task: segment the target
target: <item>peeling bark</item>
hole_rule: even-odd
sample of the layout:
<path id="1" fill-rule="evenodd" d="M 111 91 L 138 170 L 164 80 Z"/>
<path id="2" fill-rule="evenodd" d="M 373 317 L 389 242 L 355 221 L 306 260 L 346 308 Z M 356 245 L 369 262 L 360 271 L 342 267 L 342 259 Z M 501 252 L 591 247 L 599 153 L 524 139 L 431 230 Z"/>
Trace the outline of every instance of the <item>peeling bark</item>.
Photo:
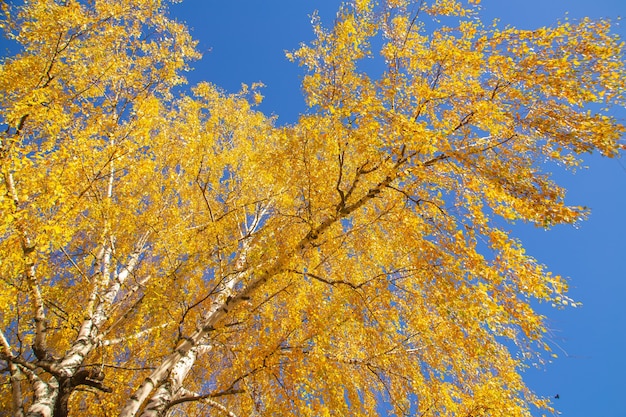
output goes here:
<path id="1" fill-rule="evenodd" d="M 167 381 L 157 389 L 155 393 L 150 399 L 146 407 L 140 417 L 162 417 L 166 416 L 170 402 L 179 396 L 185 378 L 191 369 L 198 355 L 211 349 L 211 347 L 203 345 L 195 347 L 188 352 L 172 369 Z"/>
<path id="2" fill-rule="evenodd" d="M 34 396 L 33 402 L 26 413 L 26 417 L 56 417 L 54 414 L 55 405 L 58 397 L 59 389 L 58 381 L 53 377 L 47 382 L 45 382 L 35 375 L 31 373 L 28 376 L 33 386 Z"/>
<path id="3" fill-rule="evenodd" d="M 40 395 L 36 395 L 26 415 L 30 417 L 36 416 L 65 417 L 69 415 L 68 402 L 72 393 L 78 386 L 85 385 L 93 387 L 105 392 L 112 391 L 103 384 L 104 375 L 95 369 L 81 369 L 85 359 L 101 341 L 102 335 L 99 331 L 110 318 L 111 308 L 123 285 L 136 268 L 145 245 L 148 235 L 146 234 L 140 238 L 135 250 L 129 257 L 129 262 L 116 273 L 111 272 L 111 266 L 112 244 L 102 249 L 100 282 L 96 283 L 96 288 L 93 293 L 93 298 L 95 307 L 93 313 L 83 321 L 76 339 L 70 348 L 61 359 L 52 363 L 49 370 L 53 373 L 48 384 L 37 378 L 30 378 Z M 99 295 L 105 288 L 104 294 Z M 101 301 L 95 304 L 97 300 Z"/>
<path id="4" fill-rule="evenodd" d="M 23 399 L 21 387 L 21 373 L 18 367 L 12 363 L 9 364 L 10 373 L 11 377 L 10 378 L 12 390 L 13 413 L 15 417 L 23 417 L 24 415 Z"/>

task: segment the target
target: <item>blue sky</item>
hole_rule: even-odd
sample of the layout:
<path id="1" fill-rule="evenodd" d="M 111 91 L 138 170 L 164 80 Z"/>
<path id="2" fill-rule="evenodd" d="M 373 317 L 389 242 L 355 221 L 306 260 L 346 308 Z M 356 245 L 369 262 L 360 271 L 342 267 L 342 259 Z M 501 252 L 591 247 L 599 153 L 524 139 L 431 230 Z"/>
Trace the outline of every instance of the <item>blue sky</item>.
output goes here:
<path id="1" fill-rule="evenodd" d="M 527 383 L 540 395 L 561 397 L 553 403 L 565 417 L 625 417 L 626 367 L 626 271 L 626 160 L 606 159 L 593 155 L 586 158 L 587 169 L 578 171 L 575 175 L 555 170 L 554 176 L 569 189 L 567 200 L 574 205 L 583 205 L 593 209 L 589 219 L 577 227 L 563 226 L 546 231 L 525 225 L 511 225 L 509 229 L 524 242 L 528 252 L 554 272 L 571 278 L 570 296 L 584 304 L 581 308 L 558 310 L 543 305 L 538 307 L 547 315 L 551 333 L 549 342 L 559 357 L 541 369 L 532 369 L 526 372 Z M 285 58 L 284 52 L 312 39 L 310 16 L 316 9 L 326 25 L 331 24 L 341 0 L 232 0 L 222 1 L 187 0 L 171 6 L 171 15 L 188 24 L 204 55 L 202 60 L 193 64 L 195 70 L 187 76 L 191 84 L 204 80 L 214 83 L 228 91 L 237 91 L 242 83 L 263 82 L 266 86 L 263 92 L 266 98 L 260 109 L 266 113 L 278 115 L 278 124 L 293 122 L 305 108 L 300 88 L 301 70 Z M 626 14 L 626 0 L 482 0 L 485 22 L 497 17 L 503 25 L 509 24 L 527 29 L 553 24 L 560 18 L 605 17 L 613 19 Z M 626 21 L 614 29 L 626 40 Z M 615 115 L 626 120 L 626 109 L 615 109 Z"/>
<path id="2" fill-rule="evenodd" d="M 626 205 L 626 161 L 605 159 L 592 155 L 585 159 L 587 168 L 574 174 L 557 171 L 553 175 L 570 190 L 566 199 L 573 205 L 583 205 L 593 209 L 589 219 L 577 227 L 563 226 L 547 231 L 526 225 L 513 225 L 509 228 L 524 242 L 528 252 L 556 273 L 571 278 L 570 296 L 584 304 L 581 308 L 558 310 L 543 305 L 538 307 L 549 317 L 550 344 L 559 357 L 540 369 L 528 369 L 525 377 L 532 389 L 542 396 L 560 395 L 553 403 L 565 417 L 625 417 L 626 413 L 623 401 L 626 388 L 626 305 L 623 300 L 626 295 L 626 217 L 623 212 Z M 194 65 L 195 71 L 188 76 L 192 83 L 202 80 L 210 81 L 231 92 L 237 91 L 242 83 L 264 82 L 265 100 L 260 109 L 269 114 L 279 115 L 278 123 L 292 123 L 305 108 L 299 85 L 302 71 L 285 59 L 284 52 L 312 39 L 310 17 L 314 10 L 318 10 L 323 22 L 331 25 L 340 0 L 316 0 L 278 1 L 238 0 L 218 2 L 198 0 L 186 0 L 172 7 L 172 15 L 188 23 L 205 57 Z M 576 19 L 586 16 L 594 18 L 606 17 L 615 20 L 621 15 L 626 15 L 626 3 L 622 0 L 482 0 L 484 21 L 498 17 L 503 25 L 509 24 L 527 29 L 553 24 L 562 18 Z M 614 29 L 626 40 L 626 21 Z M 626 110 L 616 109 L 616 116 L 626 120 Z"/>

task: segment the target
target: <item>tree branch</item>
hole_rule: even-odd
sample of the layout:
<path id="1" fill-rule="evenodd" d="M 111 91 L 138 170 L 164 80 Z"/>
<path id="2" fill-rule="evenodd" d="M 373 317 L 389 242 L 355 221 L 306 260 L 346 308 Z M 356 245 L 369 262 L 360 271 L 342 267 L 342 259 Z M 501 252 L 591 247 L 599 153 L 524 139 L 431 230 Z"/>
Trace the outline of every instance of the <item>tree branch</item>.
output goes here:
<path id="1" fill-rule="evenodd" d="M 23 399 L 21 387 L 21 373 L 19 369 L 9 358 L 13 357 L 12 350 L 3 332 L 0 329 L 0 340 L 3 352 L 7 359 L 10 375 L 10 379 L 12 394 L 13 413 L 15 417 L 22 417 L 24 414 Z"/>
<path id="2" fill-rule="evenodd" d="M 304 277 L 309 277 L 321 282 L 332 286 L 339 285 L 343 285 L 348 286 L 353 289 L 358 289 L 368 282 L 368 281 L 356 285 L 350 282 L 343 280 L 331 280 L 323 278 L 317 275 L 313 274 L 309 272 L 304 272 L 292 269 L 289 269 L 286 271 L 301 275 Z"/>
<path id="3" fill-rule="evenodd" d="M 216 408 L 224 413 L 226 416 L 231 417 L 238 417 L 236 414 L 226 408 L 226 407 L 219 403 L 209 398 L 205 398 L 203 401 L 212 407 Z"/>
<path id="4" fill-rule="evenodd" d="M 168 322 L 140 331 L 134 334 L 123 337 L 112 339 L 104 340 L 101 342 L 102 346 L 109 346 L 125 342 L 132 339 L 136 339 L 148 334 L 153 331 L 166 327 L 174 323 L 172 321 L 168 321 Z"/>
<path id="5" fill-rule="evenodd" d="M 22 251 L 26 269 L 25 273 L 30 292 L 33 298 L 33 304 L 35 328 L 35 338 L 33 346 L 33 351 L 36 357 L 41 360 L 46 359 L 47 352 L 46 339 L 47 328 L 44 301 L 36 278 L 35 255 L 35 246 L 24 224 L 17 223 L 17 229 L 21 235 L 22 245 Z M 14 213 L 21 210 L 19 199 L 12 172 L 4 172 L 4 178 L 8 188 L 8 193 L 14 204 Z"/>
<path id="6" fill-rule="evenodd" d="M 374 187 L 370 188 L 366 194 L 354 203 L 345 207 L 341 214 L 329 217 L 307 233 L 295 246 L 292 250 L 281 252 L 272 265 L 260 271 L 258 275 L 253 279 L 235 296 L 225 296 L 224 292 L 213 305 L 209 313 L 205 317 L 201 327 L 191 335 L 180 342 L 176 347 L 174 352 L 170 354 L 152 374 L 148 376 L 131 397 L 120 413 L 120 417 L 130 417 L 135 416 L 141 406 L 154 389 L 159 386 L 165 381 L 175 365 L 192 349 L 200 343 L 208 333 L 214 330 L 216 325 L 234 308 L 244 301 L 249 299 L 256 290 L 265 284 L 268 280 L 284 271 L 284 267 L 287 263 L 296 253 L 313 246 L 316 239 L 335 223 L 356 210 L 381 193 L 383 189 L 393 182 L 399 176 L 399 168 L 407 162 L 414 154 L 402 155 L 394 165 L 390 173 Z"/>
<path id="7" fill-rule="evenodd" d="M 173 400 L 167 405 L 166 410 L 171 408 L 177 405 L 182 403 L 196 401 L 200 401 L 211 398 L 216 398 L 224 396 L 233 395 L 247 392 L 242 389 L 231 389 L 233 388 L 223 391 L 205 394 L 201 395 L 187 392 L 180 397 Z"/>

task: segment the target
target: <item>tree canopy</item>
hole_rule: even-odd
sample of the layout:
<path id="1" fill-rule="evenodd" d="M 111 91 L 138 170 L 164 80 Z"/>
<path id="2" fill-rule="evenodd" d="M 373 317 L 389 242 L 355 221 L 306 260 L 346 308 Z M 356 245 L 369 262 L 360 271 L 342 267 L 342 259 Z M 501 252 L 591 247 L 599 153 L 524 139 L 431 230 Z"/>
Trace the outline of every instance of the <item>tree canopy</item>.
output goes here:
<path id="1" fill-rule="evenodd" d="M 567 306 L 567 282 L 525 253 L 521 243 L 509 235 L 502 220 L 528 222 L 543 228 L 580 221 L 587 208 L 566 205 L 564 192 L 545 169 L 548 162 L 575 168 L 584 152 L 617 156 L 624 127 L 610 115 L 611 106 L 624 106 L 626 76 L 622 45 L 606 20 L 580 20 L 532 30 L 502 28 L 481 22 L 479 1 L 356 0 L 341 6 L 332 28 L 313 21 L 314 41 L 287 55 L 305 70 L 302 86 L 308 109 L 294 124 L 280 125 L 256 109 L 262 98 L 258 84 L 231 95 L 206 82 L 186 89 L 184 73 L 199 55 L 186 27 L 168 15 L 166 4 L 158 0 L 40 0 L 12 6 L 2 0 L 1 29 L 21 47 L 0 65 L 0 219 L 0 409 L 18 416 L 165 416 L 169 415 L 282 416 L 376 415 L 383 402 L 395 415 L 450 416 L 530 416 L 532 408 L 550 409 L 549 399 L 536 397 L 526 386 L 520 372 L 546 350 L 544 317 L 532 309 L 536 300 Z"/>

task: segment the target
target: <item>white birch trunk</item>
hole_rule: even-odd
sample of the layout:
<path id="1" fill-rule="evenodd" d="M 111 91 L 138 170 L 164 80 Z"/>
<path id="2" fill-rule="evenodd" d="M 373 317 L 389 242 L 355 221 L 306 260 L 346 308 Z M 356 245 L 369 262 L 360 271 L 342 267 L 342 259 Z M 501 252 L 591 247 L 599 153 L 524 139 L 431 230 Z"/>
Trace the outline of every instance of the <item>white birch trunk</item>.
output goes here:
<path id="1" fill-rule="evenodd" d="M 95 311 L 86 311 L 88 316 L 83 322 L 76 339 L 69 349 L 62 358 L 51 366 L 53 374 L 47 383 L 37 378 L 33 385 L 35 389 L 35 397 L 25 416 L 30 417 L 40 416 L 45 417 L 52 416 L 59 397 L 59 381 L 73 377 L 80 368 L 85 358 L 101 341 L 102 335 L 99 331 L 109 319 L 111 308 L 123 285 L 127 279 L 133 272 L 137 266 L 148 235 L 144 235 L 140 240 L 135 250 L 129 257 L 128 264 L 120 268 L 119 272 L 111 271 L 112 244 L 104 248 L 102 252 L 102 260 L 100 278 L 93 293 L 94 300 L 101 300 L 97 305 L 94 301 Z M 100 294 L 105 289 L 104 294 Z"/>
<path id="2" fill-rule="evenodd" d="M 19 369 L 10 359 L 13 355 L 11 347 L 3 332 L 0 330 L 0 343 L 2 346 L 2 350 L 7 359 L 6 359 L 9 365 L 10 379 L 12 394 L 13 415 L 16 417 L 23 417 L 24 415 L 22 391 L 21 390 L 21 373 Z"/>
<path id="3" fill-rule="evenodd" d="M 155 393 L 150 399 L 146 407 L 140 417 L 161 417 L 165 416 L 171 401 L 179 397 L 183 387 L 183 382 L 196 360 L 198 355 L 210 350 L 211 346 L 203 345 L 192 348 L 172 369 L 167 382 L 160 386 Z"/>
<path id="4" fill-rule="evenodd" d="M 179 343 L 174 352 L 167 357 L 158 368 L 149 375 L 131 397 L 120 413 L 120 417 L 134 417 L 143 403 L 150 395 L 154 389 L 165 382 L 174 367 L 183 358 L 195 347 L 199 345 L 222 319 L 227 315 L 229 311 L 248 299 L 260 287 L 272 277 L 278 274 L 292 254 L 284 252 L 276 261 L 272 267 L 265 270 L 234 297 L 227 297 L 224 292 L 213 305 L 211 311 L 206 315 L 201 327 L 190 336 Z"/>
<path id="5" fill-rule="evenodd" d="M 202 346 L 193 346 L 186 354 L 179 359 L 173 366 L 167 382 L 159 386 L 156 391 L 151 397 L 141 417 L 162 417 L 164 412 L 167 408 L 169 402 L 175 398 L 177 394 L 183 387 L 183 382 L 195 362 L 199 349 L 207 349 Z M 203 314 L 203 320 L 205 323 L 218 311 L 223 308 L 227 302 L 232 296 L 236 285 L 240 283 L 247 274 L 246 265 L 251 246 L 252 234 L 257 231 L 262 217 L 266 214 L 270 207 L 270 205 L 263 207 L 259 207 L 250 225 L 241 231 L 242 239 L 242 246 L 238 257 L 234 266 L 235 274 L 231 279 L 224 283 L 224 287 L 220 290 L 208 311 Z"/>
<path id="6" fill-rule="evenodd" d="M 25 273 L 29 289 L 33 298 L 33 308 L 35 327 L 35 338 L 33 346 L 33 350 L 37 359 L 44 359 L 46 351 L 46 320 L 44 304 L 40 289 L 36 277 L 36 270 L 35 265 L 32 259 L 32 254 L 35 250 L 35 246 L 27 229 L 24 224 L 18 223 L 17 228 L 21 236 L 23 256 L 26 263 L 26 269 Z M 15 212 L 19 211 L 20 207 L 19 198 L 12 173 L 9 172 L 4 174 L 5 183 L 7 184 L 8 194 L 13 201 Z"/>
<path id="7" fill-rule="evenodd" d="M 281 252 L 272 265 L 258 272 L 257 276 L 253 279 L 235 297 L 218 297 L 215 307 L 206 317 L 200 328 L 189 337 L 179 343 L 174 352 L 167 357 L 158 368 L 149 375 L 130 398 L 120 412 L 120 417 L 135 417 L 141 406 L 155 389 L 164 383 L 174 367 L 190 350 L 199 345 L 222 319 L 234 308 L 249 298 L 270 279 L 282 272 L 289 261 L 295 253 L 304 251 L 308 248 L 335 223 L 354 212 L 380 193 L 397 178 L 399 168 L 407 161 L 406 157 L 401 157 L 396 163 L 392 172 L 375 186 L 369 189 L 367 193 L 353 203 L 348 205 L 342 204 L 335 215 L 327 217 L 315 228 L 311 230 L 289 251 Z"/>
<path id="8" fill-rule="evenodd" d="M 14 417 L 24 417 L 23 399 L 21 387 L 21 373 L 16 365 L 10 362 L 9 367 L 11 377 L 10 377 L 12 392 L 12 397 L 13 409 Z"/>
<path id="9" fill-rule="evenodd" d="M 176 395 L 183 386 L 183 382 L 196 360 L 199 349 L 203 349 L 203 345 L 193 346 L 193 347 L 173 365 L 168 381 L 158 387 L 155 393 L 151 397 L 141 417 L 162 417 L 170 401 L 174 399 Z M 218 311 L 232 295 L 235 287 L 246 275 L 245 267 L 250 247 L 250 240 L 249 237 L 244 240 L 240 254 L 235 264 L 235 270 L 239 271 L 227 282 L 224 285 L 211 305 L 210 309 L 202 316 L 205 321 Z"/>
<path id="10" fill-rule="evenodd" d="M 29 378 L 33 386 L 34 396 L 32 405 L 29 408 L 26 417 L 51 417 L 54 415 L 54 411 L 59 391 L 58 381 L 54 378 L 50 378 L 49 382 L 45 382 L 32 373 Z"/>
<path id="11" fill-rule="evenodd" d="M 65 377 L 71 377 L 82 364 L 84 359 L 100 341 L 100 335 L 98 331 L 109 318 L 110 309 L 122 286 L 127 279 L 137 266 L 140 257 L 147 237 L 145 234 L 140 240 L 135 251 L 131 254 L 127 265 L 123 267 L 119 273 L 113 274 L 112 284 L 110 284 L 108 289 L 101 297 L 102 301 L 99 303 L 91 317 L 86 319 L 81 327 L 78 337 L 70 349 L 64 356 L 56 368 L 61 375 Z M 104 256 L 103 269 L 101 279 L 108 282 L 111 276 L 110 265 L 110 261 L 112 249 L 109 246 L 104 252 Z"/>

